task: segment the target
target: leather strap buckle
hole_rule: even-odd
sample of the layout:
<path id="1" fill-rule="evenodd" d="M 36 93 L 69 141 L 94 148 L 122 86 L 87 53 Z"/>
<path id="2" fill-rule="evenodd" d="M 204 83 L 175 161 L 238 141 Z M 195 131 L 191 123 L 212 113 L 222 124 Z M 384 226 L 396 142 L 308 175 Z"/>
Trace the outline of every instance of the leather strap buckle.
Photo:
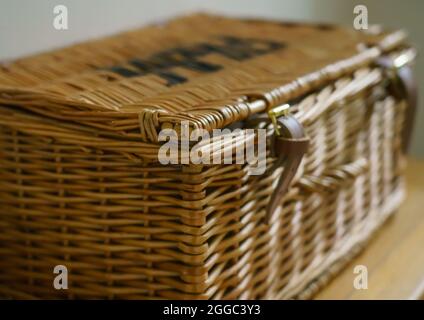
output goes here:
<path id="1" fill-rule="evenodd" d="M 282 173 L 278 180 L 277 186 L 272 194 L 266 209 L 266 220 L 268 224 L 272 215 L 280 203 L 280 199 L 286 194 L 302 160 L 304 155 L 307 151 L 309 144 L 309 138 L 306 137 L 303 127 L 293 116 L 289 115 L 287 111 L 284 111 L 285 115 L 275 119 L 271 118 L 275 127 L 274 136 L 272 143 L 272 150 L 277 159 L 272 169 L 274 169 L 280 166 L 285 166 Z"/>
<path id="2" fill-rule="evenodd" d="M 402 100 L 406 100 L 407 107 L 404 124 L 402 131 L 402 150 L 405 155 L 408 150 L 414 125 L 415 114 L 417 107 L 418 93 L 417 86 L 410 63 L 414 60 L 416 53 L 414 49 L 410 49 L 393 59 L 386 56 L 380 58 L 377 62 L 378 65 L 386 70 L 387 77 L 391 79 L 388 88 L 396 99 Z"/>

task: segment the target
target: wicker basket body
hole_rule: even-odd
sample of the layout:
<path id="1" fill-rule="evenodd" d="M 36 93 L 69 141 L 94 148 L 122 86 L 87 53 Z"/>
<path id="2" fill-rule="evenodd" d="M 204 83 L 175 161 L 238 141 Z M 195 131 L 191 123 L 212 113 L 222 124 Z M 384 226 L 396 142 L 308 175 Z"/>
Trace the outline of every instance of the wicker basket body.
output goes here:
<path id="1" fill-rule="evenodd" d="M 375 63 L 382 56 L 395 58 L 406 50 L 402 33 L 369 35 L 329 26 L 309 26 L 246 20 L 238 20 L 198 15 L 17 61 L 0 69 L 0 296 L 13 298 L 230 299 L 272 299 L 309 297 L 354 253 L 400 204 L 403 194 L 401 137 L 407 101 L 389 91 L 387 73 Z M 156 160 L 159 148 L 158 133 L 161 128 L 177 128 L 181 120 L 187 120 L 193 126 L 208 129 L 223 128 L 240 121 L 245 124 L 253 115 L 287 102 L 291 104 L 292 114 L 303 126 L 310 144 L 289 190 L 280 200 L 280 205 L 266 222 L 265 209 L 284 166 L 275 169 L 271 164 L 275 159 L 269 153 L 267 171 L 260 176 L 248 175 L 249 164 L 183 165 L 162 165 Z M 69 271 L 68 290 L 56 290 L 53 286 L 55 265 L 65 265 Z"/>

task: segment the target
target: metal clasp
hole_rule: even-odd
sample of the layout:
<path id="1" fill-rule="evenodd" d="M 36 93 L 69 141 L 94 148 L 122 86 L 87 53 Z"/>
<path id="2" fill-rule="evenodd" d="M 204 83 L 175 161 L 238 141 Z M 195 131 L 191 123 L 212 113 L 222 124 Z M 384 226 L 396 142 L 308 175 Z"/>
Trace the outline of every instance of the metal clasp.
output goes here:
<path id="1" fill-rule="evenodd" d="M 415 59 L 416 55 L 416 51 L 414 49 L 410 49 L 406 51 L 405 51 L 393 59 L 393 67 L 397 69 L 399 69 L 409 64 Z"/>
<path id="2" fill-rule="evenodd" d="M 276 135 L 280 136 L 281 134 L 277 121 L 278 118 L 282 116 L 288 116 L 289 114 L 289 110 L 290 106 L 289 104 L 285 104 L 280 106 L 279 106 L 272 109 L 268 111 L 268 115 L 274 127 L 274 132 L 275 130 Z"/>

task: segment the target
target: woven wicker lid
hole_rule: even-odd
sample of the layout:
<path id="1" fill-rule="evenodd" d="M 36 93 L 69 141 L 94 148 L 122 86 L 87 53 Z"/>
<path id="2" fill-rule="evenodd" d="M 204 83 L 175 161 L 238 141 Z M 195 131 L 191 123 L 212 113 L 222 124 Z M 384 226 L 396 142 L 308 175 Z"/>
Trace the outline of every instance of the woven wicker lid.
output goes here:
<path id="1" fill-rule="evenodd" d="M 383 53 L 403 44 L 406 35 L 402 32 L 372 34 L 330 25 L 311 25 L 244 19 L 244 20 L 197 14 L 94 41 L 88 42 L 22 59 L 0 66 L 0 104 L 17 106 L 53 118 L 94 127 L 130 137 L 139 137 L 148 142 L 156 142 L 159 128 L 176 125 L 181 120 L 188 120 L 194 126 L 209 129 L 224 127 L 258 112 L 300 96 L 358 68 L 371 64 Z"/>

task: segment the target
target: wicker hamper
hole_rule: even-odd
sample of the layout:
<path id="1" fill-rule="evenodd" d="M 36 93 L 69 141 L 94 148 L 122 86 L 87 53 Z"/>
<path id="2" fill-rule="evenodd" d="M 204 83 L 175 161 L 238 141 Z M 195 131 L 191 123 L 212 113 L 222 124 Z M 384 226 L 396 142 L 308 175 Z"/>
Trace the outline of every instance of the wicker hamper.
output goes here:
<path id="1" fill-rule="evenodd" d="M 415 97 L 409 64 L 414 59 L 415 51 L 407 45 L 403 31 L 386 32 L 373 28 L 365 32 L 329 25 L 312 25 L 245 19 L 234 19 L 198 14 L 0 65 L 0 296 L 4 298 L 207 299 L 277 299 L 310 297 L 361 248 L 369 237 L 401 203 L 404 190 L 402 174 Z M 252 164 L 233 161 L 229 163 L 187 163 L 182 152 L 167 165 L 160 163 L 158 156 L 161 146 L 169 142 L 160 140 L 160 132 L 172 129 L 182 143 L 185 130 L 190 133 L 199 128 L 212 133 L 214 129 L 232 129 L 227 147 L 232 160 L 238 152 L 236 147 L 251 141 L 259 147 L 259 128 L 266 134 L 266 172 L 252 175 Z M 54 287 L 57 265 L 66 267 L 68 277 L 67 290 Z M 217 140 L 205 140 L 203 147 L 211 147 Z"/>

